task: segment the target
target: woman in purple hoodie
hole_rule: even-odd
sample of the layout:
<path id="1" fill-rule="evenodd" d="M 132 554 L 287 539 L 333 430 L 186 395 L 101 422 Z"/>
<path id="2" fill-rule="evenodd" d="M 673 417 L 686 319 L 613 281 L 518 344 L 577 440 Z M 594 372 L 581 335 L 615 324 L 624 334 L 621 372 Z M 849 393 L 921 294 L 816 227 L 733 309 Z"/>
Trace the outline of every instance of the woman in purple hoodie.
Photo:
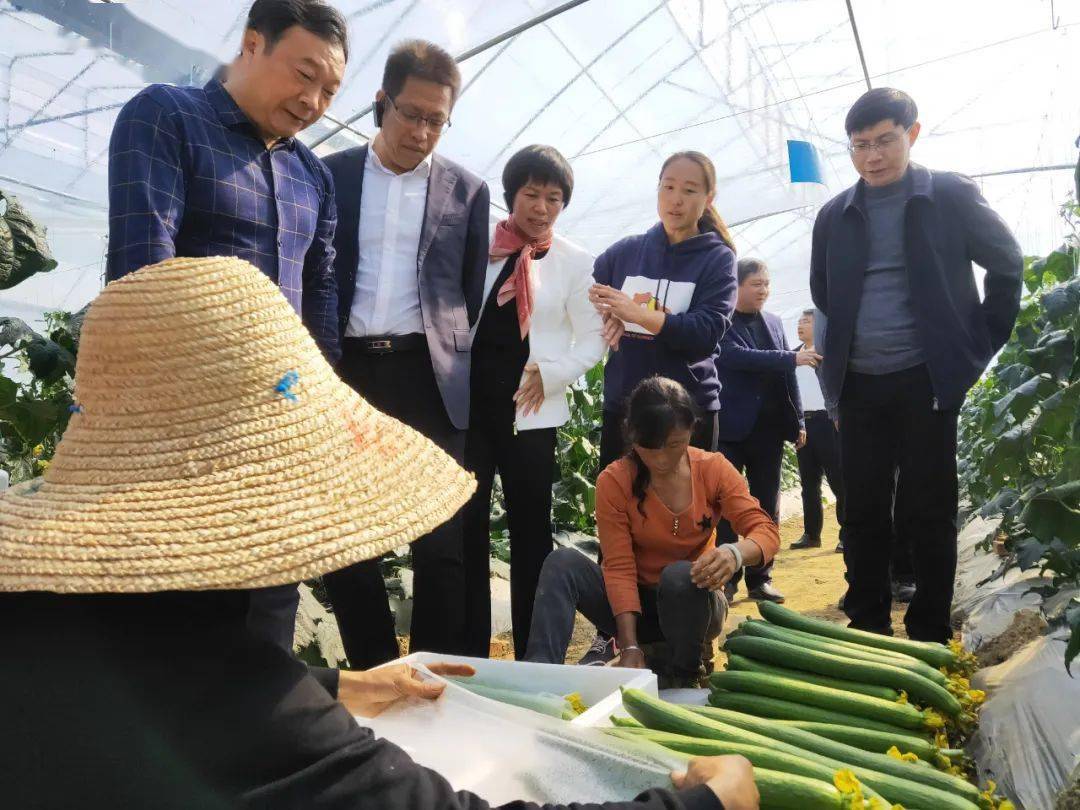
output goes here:
<path id="1" fill-rule="evenodd" d="M 678 381 L 691 393 L 704 415 L 692 444 L 708 451 L 716 450 L 716 414 L 719 408 L 719 385 L 713 357 L 718 344 L 729 325 L 737 294 L 736 263 L 733 240 L 713 204 L 716 187 L 716 171 L 710 159 L 699 152 L 678 152 L 667 159 L 661 169 L 657 207 L 661 221 L 642 234 L 621 239 L 596 259 L 590 299 L 605 321 L 605 338 L 612 350 L 605 369 L 600 471 L 624 453 L 622 426 L 627 396 L 641 380 L 657 374 Z"/>
<path id="2" fill-rule="evenodd" d="M 716 190 L 716 171 L 710 159 L 700 152 L 679 152 L 666 159 L 660 173 L 657 209 L 661 220 L 646 232 L 619 240 L 596 259 L 590 299 L 604 320 L 604 337 L 611 349 L 605 370 L 600 460 L 600 472 L 625 452 L 623 429 L 626 399 L 640 381 L 655 374 L 678 381 L 692 394 L 702 414 L 692 436 L 691 445 L 711 452 L 717 449 L 719 389 L 714 353 L 730 322 L 737 294 L 736 263 L 733 239 L 713 204 Z M 582 660 L 583 664 L 604 664 L 615 655 L 613 640 L 600 637 Z"/>

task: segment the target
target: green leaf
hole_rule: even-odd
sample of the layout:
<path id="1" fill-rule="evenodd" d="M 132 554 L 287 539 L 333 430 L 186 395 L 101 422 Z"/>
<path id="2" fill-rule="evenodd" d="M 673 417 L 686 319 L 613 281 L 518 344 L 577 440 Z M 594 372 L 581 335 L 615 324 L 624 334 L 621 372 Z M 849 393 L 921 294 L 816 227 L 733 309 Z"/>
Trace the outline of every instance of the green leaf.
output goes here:
<path id="1" fill-rule="evenodd" d="M 19 389 L 18 385 L 13 381 L 6 377 L 0 374 L 0 414 L 6 408 L 10 407 L 16 401 Z"/>
<path id="2" fill-rule="evenodd" d="M 37 337 L 37 334 L 25 322 L 20 319 L 12 317 L 2 317 L 0 320 L 0 346 L 15 346 L 22 341 Z"/>
<path id="3" fill-rule="evenodd" d="M 1020 519 L 1032 535 L 1046 543 L 1057 537 L 1073 547 L 1080 545 L 1080 481 L 1075 481 L 1047 490 L 1033 497 L 1021 513 Z"/>
<path id="4" fill-rule="evenodd" d="M 1015 363 L 1004 367 L 996 371 L 995 375 L 1002 385 L 1004 391 L 1008 391 L 1012 390 L 1033 377 L 1035 374 L 1034 370 L 1025 364 L 1019 363 Z"/>
<path id="5" fill-rule="evenodd" d="M 37 445 L 54 432 L 59 416 L 58 406 L 51 402 L 40 400 L 19 400 L 0 410 L 0 419 L 9 422 L 28 446 Z"/>
<path id="6" fill-rule="evenodd" d="M 1007 411 L 1018 421 L 1022 421 L 1038 401 L 1051 395 L 1059 390 L 1059 386 L 1047 375 L 1041 375 L 1028 380 L 1009 392 L 996 403 L 993 408 L 994 415 L 999 418 Z"/>
<path id="7" fill-rule="evenodd" d="M 1066 613 L 1072 613 L 1071 626 L 1071 634 L 1065 652 L 1065 664 L 1067 672 L 1072 676 L 1070 665 L 1080 652 L 1080 606 L 1075 606 Z"/>
<path id="8" fill-rule="evenodd" d="M 1026 353 L 1028 361 L 1037 372 L 1051 374 L 1056 380 L 1064 380 L 1068 379 L 1075 357 L 1075 337 L 1067 330 L 1057 330 L 1041 336 L 1035 349 L 1029 349 Z"/>
<path id="9" fill-rule="evenodd" d="M 1046 317 L 1053 323 L 1060 324 L 1069 318 L 1075 316 L 1080 310 L 1080 278 L 1070 283 L 1057 286 L 1045 293 L 1042 298 L 1041 304 Z"/>
<path id="10" fill-rule="evenodd" d="M 30 371 L 43 382 L 48 383 L 54 382 L 60 379 L 66 374 L 74 376 L 75 370 L 75 359 L 71 352 L 54 342 L 36 335 L 25 348 Z"/>
<path id="11" fill-rule="evenodd" d="M 36 224 L 15 197 L 6 197 L 0 192 L 0 200 L 6 199 L 7 207 L 3 214 L 3 218 L 10 230 L 14 251 L 14 268 L 0 283 L 0 289 L 6 289 L 14 286 L 32 275 L 53 270 L 58 265 L 47 244 L 45 228 Z"/>
<path id="12" fill-rule="evenodd" d="M 15 274 L 16 265 L 15 258 L 14 238 L 10 226 L 4 218 L 0 215 L 0 289 L 4 289 L 8 286 L 6 282 Z M 3 203 L 3 196 L 0 192 L 0 203 Z"/>
<path id="13" fill-rule="evenodd" d="M 1063 444 L 1067 441 L 1080 406 L 1080 380 L 1066 388 L 1061 389 L 1040 403 L 1040 413 L 1034 424 L 1034 432 L 1052 439 Z"/>
<path id="14" fill-rule="evenodd" d="M 1033 538 L 1028 538 L 1018 544 L 1016 551 L 1018 564 L 1021 570 L 1026 570 L 1031 568 L 1038 564 L 1046 552 L 1047 546 Z"/>
<path id="15" fill-rule="evenodd" d="M 1075 275 L 1075 264 L 1071 249 L 1065 246 L 1052 252 L 1036 265 L 1040 265 L 1038 269 L 1041 273 L 1044 284 L 1049 276 L 1050 283 L 1067 281 Z"/>

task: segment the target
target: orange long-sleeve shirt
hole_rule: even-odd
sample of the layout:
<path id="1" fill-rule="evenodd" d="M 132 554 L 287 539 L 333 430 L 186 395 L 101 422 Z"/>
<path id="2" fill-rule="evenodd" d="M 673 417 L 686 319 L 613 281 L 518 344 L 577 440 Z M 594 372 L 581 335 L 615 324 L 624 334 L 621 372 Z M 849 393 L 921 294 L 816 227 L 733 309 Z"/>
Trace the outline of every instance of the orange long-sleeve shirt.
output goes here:
<path id="1" fill-rule="evenodd" d="M 614 614 L 641 611 L 638 585 L 656 586 L 664 566 L 680 560 L 696 560 L 715 540 L 715 527 L 720 517 L 728 520 L 738 535 L 754 541 L 761 549 L 765 563 L 771 560 L 779 548 L 778 527 L 750 494 L 745 480 L 722 454 L 706 452 L 692 447 L 688 450 L 693 490 L 690 506 L 678 515 L 673 514 L 649 487 L 646 493 L 643 516 L 638 508 L 638 500 L 632 491 L 635 464 L 625 457 L 609 465 L 599 476 L 596 488 L 596 517 L 598 537 L 603 553 L 603 571 L 608 598 Z M 673 531 L 677 517 L 679 530 Z"/>

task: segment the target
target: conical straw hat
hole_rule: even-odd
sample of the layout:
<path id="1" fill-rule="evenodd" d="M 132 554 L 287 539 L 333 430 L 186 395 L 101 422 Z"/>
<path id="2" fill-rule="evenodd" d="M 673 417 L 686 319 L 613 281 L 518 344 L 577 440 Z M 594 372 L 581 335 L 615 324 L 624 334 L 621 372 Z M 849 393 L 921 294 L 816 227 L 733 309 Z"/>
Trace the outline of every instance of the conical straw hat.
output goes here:
<path id="1" fill-rule="evenodd" d="M 76 378 L 76 410 L 44 478 L 0 496 L 0 590 L 90 593 L 247 588 L 291 583 L 376 556 L 416 539 L 453 516 L 475 489 L 473 478 L 427 438 L 369 405 L 334 374 L 300 320 L 272 282 L 246 261 L 219 257 L 169 260 L 143 269 L 107 286 L 89 310 L 82 331 Z"/>

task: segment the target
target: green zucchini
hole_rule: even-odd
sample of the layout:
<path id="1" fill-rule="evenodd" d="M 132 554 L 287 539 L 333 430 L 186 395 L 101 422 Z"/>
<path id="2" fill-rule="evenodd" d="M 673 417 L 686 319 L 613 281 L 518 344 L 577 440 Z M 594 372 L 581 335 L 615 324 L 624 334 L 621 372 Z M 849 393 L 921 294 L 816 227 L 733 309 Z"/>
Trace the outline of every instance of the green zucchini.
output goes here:
<path id="1" fill-rule="evenodd" d="M 612 736 L 633 740 L 647 740 L 674 751 L 697 757 L 740 755 L 749 760 L 757 773 L 759 768 L 821 780 L 827 784 L 832 784 L 836 769 L 829 766 L 807 760 L 801 757 L 762 746 L 730 741 L 702 739 L 648 729 L 622 729 L 606 730 Z M 869 787 L 863 786 L 868 798 L 883 798 Z"/>
<path id="2" fill-rule="evenodd" d="M 755 672 L 781 677 L 791 678 L 828 687 L 867 695 L 895 702 L 900 696 L 896 690 L 886 687 L 839 679 L 772 665 L 757 661 L 733 653 L 728 655 L 727 667 L 729 670 Z"/>
<path id="3" fill-rule="evenodd" d="M 665 702 L 636 689 L 622 689 L 623 706 L 637 720 L 647 727 L 688 736 L 748 743 L 786 752 L 838 769 L 846 767 L 853 771 L 859 780 L 892 802 L 926 810 L 974 810 L 979 797 L 978 789 L 966 781 L 931 768 L 923 768 L 885 755 L 872 753 L 795 728 L 736 712 L 723 712 L 724 720 L 720 721 Z"/>
<path id="4" fill-rule="evenodd" d="M 755 769 L 754 774 L 755 783 L 759 792 L 761 810 L 846 810 L 854 805 L 832 784 L 798 775 L 779 772 L 766 769 Z M 873 806 L 865 799 L 862 808 L 868 808 Z"/>
<path id="5" fill-rule="evenodd" d="M 846 627 L 828 621 L 805 616 L 793 610 L 774 603 L 764 601 L 757 603 L 761 616 L 770 622 L 816 635 L 854 642 L 910 655 L 926 662 L 935 668 L 942 667 L 952 668 L 956 663 L 956 656 L 944 645 L 931 642 L 923 642 L 892 637 Z"/>
<path id="6" fill-rule="evenodd" d="M 749 636 L 727 640 L 725 647 L 731 652 L 758 660 L 830 676 L 876 684 L 906 691 L 911 700 L 940 710 L 953 717 L 960 716 L 962 708 L 956 698 L 941 686 L 914 672 L 895 666 L 853 659 L 809 649 L 790 643 Z"/>
<path id="7" fill-rule="evenodd" d="M 613 727 L 625 729 L 643 729 L 646 727 L 632 717 L 627 717 L 611 715 L 609 719 Z"/>
<path id="8" fill-rule="evenodd" d="M 717 691 L 708 695 L 709 706 L 705 707 L 697 706 L 689 707 L 692 711 L 710 717 L 709 709 L 717 709 L 742 712 L 758 717 L 779 720 L 799 720 L 870 728 L 887 733 L 904 734 L 912 733 L 907 729 L 851 715 L 791 701 L 754 694 Z"/>
<path id="9" fill-rule="evenodd" d="M 793 679 L 750 672 L 722 671 L 713 673 L 709 678 L 710 685 L 715 689 L 739 693 L 750 693 L 799 703 L 909 729 L 924 729 L 926 717 L 914 706 L 849 692 Z"/>
<path id="10" fill-rule="evenodd" d="M 931 742 L 917 735 L 888 732 L 865 727 L 798 720 L 781 720 L 784 724 L 869 751 L 885 754 L 893 745 L 903 753 L 912 752 L 922 760 L 936 764 L 944 753 Z"/>
<path id="11" fill-rule="evenodd" d="M 767 622 L 750 620 L 740 625 L 745 635 L 769 638 L 836 655 L 892 665 L 911 670 L 945 687 L 948 682 L 945 675 L 925 662 L 910 656 L 892 653 L 858 644 L 844 642 L 795 630 Z"/>

